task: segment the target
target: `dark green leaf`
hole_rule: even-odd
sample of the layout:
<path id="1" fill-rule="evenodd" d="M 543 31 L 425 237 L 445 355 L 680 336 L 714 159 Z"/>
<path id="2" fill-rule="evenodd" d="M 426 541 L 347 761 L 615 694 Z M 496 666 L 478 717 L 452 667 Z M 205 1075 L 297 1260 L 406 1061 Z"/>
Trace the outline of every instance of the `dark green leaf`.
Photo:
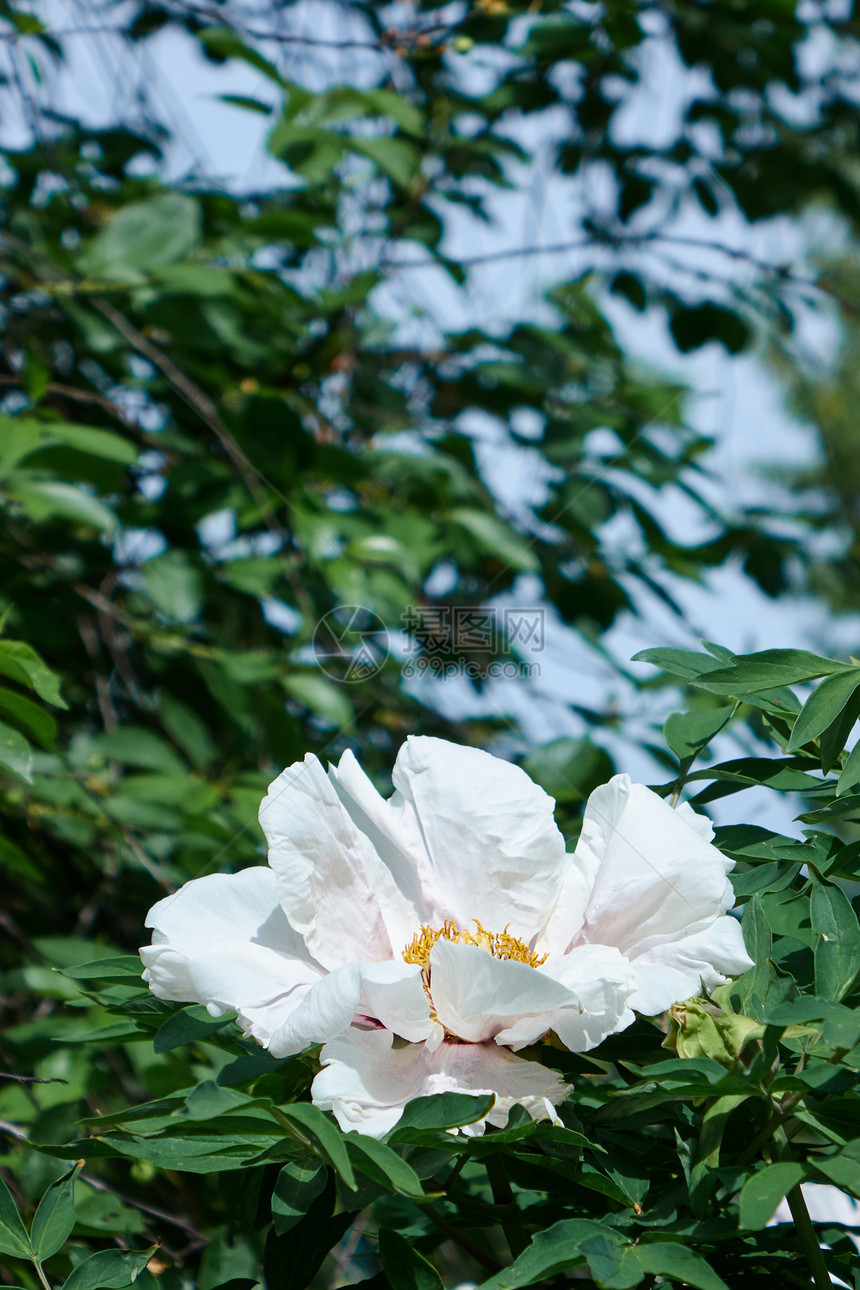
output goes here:
<path id="1" fill-rule="evenodd" d="M 24 642 L 0 639 L 0 673 L 36 691 L 42 699 L 64 710 L 67 706 L 60 693 L 59 680 L 55 673 L 50 670 L 33 648 Z"/>
<path id="2" fill-rule="evenodd" d="M 787 1162 L 771 1164 L 753 1174 L 742 1187 L 739 1200 L 739 1222 L 742 1229 L 757 1230 L 765 1227 L 774 1214 L 779 1204 L 788 1192 L 802 1180 L 805 1171 L 801 1164 Z"/>
<path id="3" fill-rule="evenodd" d="M 860 970 L 860 924 L 848 898 L 841 889 L 833 884 L 822 882 L 813 874 L 813 888 L 810 903 L 811 928 L 817 937 L 814 952 L 816 993 L 824 998 L 839 1001 L 849 992 Z"/>
<path id="4" fill-rule="evenodd" d="M 847 758 L 842 769 L 837 786 L 837 796 L 851 792 L 857 793 L 860 788 L 860 742 L 859 740 Z"/>
<path id="5" fill-rule="evenodd" d="M 604 1238 L 621 1242 L 621 1235 L 595 1221 L 579 1218 L 563 1220 L 536 1234 L 527 1248 L 514 1260 L 513 1264 L 482 1284 L 482 1290 L 514 1290 L 560 1274 L 585 1259 L 580 1249 L 584 1243 L 595 1238 Z"/>
<path id="6" fill-rule="evenodd" d="M 795 722 L 787 749 L 788 753 L 795 751 L 820 735 L 831 725 L 850 701 L 860 685 L 860 668 L 829 675 L 818 684 L 804 705 Z"/>
<path id="7" fill-rule="evenodd" d="M 699 1290 L 728 1290 L 726 1283 L 712 1270 L 703 1258 L 685 1244 L 665 1241 L 637 1245 L 633 1252 L 643 1271 L 683 1285 L 695 1287 Z"/>
<path id="8" fill-rule="evenodd" d="M 20 1258 L 29 1258 L 31 1251 L 30 1241 L 14 1200 L 4 1181 L 0 1177 L 0 1253 Z"/>
<path id="9" fill-rule="evenodd" d="M 439 1274 L 429 1261 L 415 1249 L 413 1244 L 398 1233 L 388 1228 L 382 1228 L 379 1233 L 379 1248 L 381 1261 L 391 1290 L 442 1290 L 444 1284 Z"/>
<path id="10" fill-rule="evenodd" d="M 325 1188 L 327 1180 L 327 1170 L 320 1162 L 306 1164 L 300 1161 L 288 1161 L 279 1173 L 272 1196 L 272 1213 L 275 1231 L 280 1237 L 302 1220 L 313 1202 Z"/>
<path id="11" fill-rule="evenodd" d="M 349 1188 L 356 1188 L 355 1179 L 344 1139 L 339 1130 L 317 1107 L 303 1103 L 297 1103 L 281 1108 L 276 1114 L 286 1120 L 321 1158 L 333 1167 Z"/>
<path id="12" fill-rule="evenodd" d="M 349 1134 L 345 1138 L 349 1154 L 354 1167 L 389 1189 L 408 1198 L 421 1201 L 425 1200 L 425 1193 L 419 1178 L 411 1166 L 389 1146 L 375 1139 L 362 1135 Z"/>
<path id="13" fill-rule="evenodd" d="M 141 981 L 143 966 L 138 955 L 123 955 L 121 956 L 100 958 L 92 961 L 73 965 L 59 969 L 62 975 L 73 979 L 84 980 L 94 979 L 99 980 Z"/>
<path id="14" fill-rule="evenodd" d="M 155 1252 L 155 1246 L 140 1252 L 116 1249 L 100 1251 L 83 1260 L 71 1273 L 61 1290 L 120 1290 L 133 1284 Z"/>
<path id="15" fill-rule="evenodd" d="M 56 737 L 57 724 L 51 714 L 25 696 L 0 687 L 0 715 L 47 748 L 53 748 Z"/>
<path id="16" fill-rule="evenodd" d="M 736 656 L 731 666 L 719 667 L 699 676 L 696 683 L 714 693 L 729 694 L 741 697 L 746 694 L 817 679 L 818 677 L 854 671 L 850 665 L 815 655 L 806 651 L 785 649 L 762 651 L 754 654 Z"/>
<path id="17" fill-rule="evenodd" d="M 492 1094 L 476 1097 L 465 1094 L 447 1092 L 442 1094 L 416 1098 L 408 1103 L 398 1123 L 388 1136 L 388 1141 L 392 1144 L 402 1141 L 410 1141 L 414 1133 L 445 1130 L 471 1124 L 487 1115 L 496 1098 Z"/>
<path id="18" fill-rule="evenodd" d="M 0 720 L 0 766 L 12 771 L 15 775 L 28 782 L 32 782 L 32 755 L 30 746 L 26 738 L 17 730 Z"/>
<path id="19" fill-rule="evenodd" d="M 30 1238 L 35 1258 L 41 1262 L 49 1258 L 61 1248 L 72 1231 L 75 1221 L 74 1190 L 77 1175 L 83 1164 L 82 1160 L 62 1177 L 51 1184 L 41 1199 L 32 1222 Z"/>
<path id="20" fill-rule="evenodd" d="M 674 713 L 667 720 L 663 728 L 664 738 L 681 763 L 693 759 L 728 722 L 734 710 L 732 706 L 705 712 Z"/>
<path id="21" fill-rule="evenodd" d="M 154 1039 L 154 1048 L 157 1053 L 169 1052 L 178 1047 L 210 1039 L 220 1031 L 230 1028 L 234 1017 L 233 1012 L 214 1019 L 202 1005 L 191 1005 L 173 1014 L 160 1027 Z"/>
<path id="22" fill-rule="evenodd" d="M 311 1283 L 327 1254 L 342 1238 L 355 1219 L 351 1212 L 333 1214 L 337 1196 L 333 1180 L 330 1176 L 323 1191 L 313 1200 L 301 1221 L 283 1235 L 279 1235 L 273 1226 L 266 1241 L 264 1259 L 266 1284 L 276 1290 L 303 1290 Z"/>

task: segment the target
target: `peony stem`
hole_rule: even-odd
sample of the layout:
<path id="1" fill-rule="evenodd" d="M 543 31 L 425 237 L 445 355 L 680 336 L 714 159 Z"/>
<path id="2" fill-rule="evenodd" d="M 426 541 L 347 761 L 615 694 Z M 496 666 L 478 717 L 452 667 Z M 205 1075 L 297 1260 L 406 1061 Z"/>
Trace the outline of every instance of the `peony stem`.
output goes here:
<path id="1" fill-rule="evenodd" d="M 831 1290 L 833 1284 L 826 1266 L 825 1260 L 799 1184 L 788 1193 L 786 1198 L 812 1274 L 814 1283 L 818 1290 Z"/>
<path id="2" fill-rule="evenodd" d="M 486 1270 L 494 1274 L 502 1271 L 502 1265 L 476 1245 L 428 1204 L 424 1208 L 424 1212 L 446 1235 L 454 1244 L 458 1246 Z"/>
<path id="3" fill-rule="evenodd" d="M 32 1262 L 41 1284 L 44 1288 L 44 1290 L 53 1290 L 41 1266 L 40 1262 L 33 1258 Z"/>
<path id="4" fill-rule="evenodd" d="M 499 1154 L 486 1158 L 486 1166 L 495 1204 L 502 1212 L 500 1216 L 503 1229 L 512 1255 L 514 1259 L 525 1249 L 528 1242 L 521 1215 L 514 1196 L 508 1176 L 503 1157 Z"/>
<path id="5" fill-rule="evenodd" d="M 787 1193 L 786 1199 L 817 1290 L 832 1290 L 832 1283 L 815 1229 L 812 1223 L 799 1183 Z M 788 1138 L 783 1128 L 779 1128 L 774 1135 L 774 1148 L 773 1155 L 780 1160 L 791 1160 Z"/>

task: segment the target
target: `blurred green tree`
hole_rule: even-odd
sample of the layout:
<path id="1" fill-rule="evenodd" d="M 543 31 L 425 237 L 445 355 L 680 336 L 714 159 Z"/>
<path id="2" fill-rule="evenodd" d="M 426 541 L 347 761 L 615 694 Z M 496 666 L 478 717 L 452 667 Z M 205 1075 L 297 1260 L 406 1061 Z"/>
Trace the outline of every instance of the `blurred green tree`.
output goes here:
<path id="1" fill-rule="evenodd" d="M 91 936 L 106 955 L 139 943 L 144 912 L 158 895 L 212 868 L 245 866 L 260 854 L 255 812 L 271 772 L 313 750 L 331 759 L 352 745 L 378 774 L 407 733 L 418 730 L 485 744 L 503 728 L 527 751 L 518 723 L 487 703 L 485 718 L 456 720 L 429 689 L 403 684 L 409 622 L 420 658 L 473 666 L 469 683 L 483 688 L 492 662 L 530 659 L 522 640 L 456 641 L 450 612 L 519 603 L 544 610 L 605 655 L 604 635 L 645 588 L 679 611 L 674 589 L 735 557 L 766 594 L 779 594 L 804 550 L 766 516 L 718 508 L 703 487 L 709 442 L 685 423 L 683 387 L 639 369 L 620 346 L 604 311 L 608 292 L 667 318 L 679 354 L 713 342 L 736 354 L 751 344 L 760 322 L 791 332 L 797 306 L 833 292 L 831 278 L 724 243 L 728 219 L 751 231 L 824 200 L 851 229 L 860 215 L 851 157 L 859 130 L 849 65 L 857 50 L 858 19 L 827 3 L 564 4 L 490 0 L 443 10 L 356 3 L 329 10 L 311 30 L 302 5 L 152 3 L 70 10 L 59 25 L 49 4 L 15 5 L 0 3 L 8 94 L 22 105 L 32 137 L 4 153 L 0 381 L 0 769 L 0 850 L 10 959 L 28 959 L 9 979 L 14 1021 L 3 1049 L 9 1068 L 70 1082 L 0 1092 L 0 1111 L 44 1142 L 70 1138 L 83 1101 L 92 1110 L 118 1076 L 129 1098 L 160 1094 L 197 1077 L 183 1057 L 150 1063 L 132 1043 L 118 1053 L 53 1043 L 116 1021 L 100 1010 L 55 1018 L 51 1002 L 74 994 L 50 969 L 92 956 Z M 234 108 L 264 116 L 280 182 L 258 192 L 232 191 L 200 172 L 167 180 L 172 140 L 156 106 L 95 125 L 45 99 L 79 42 L 109 30 L 127 56 L 169 38 L 189 40 L 211 64 L 243 63 L 265 90 Z M 535 253 L 536 244 L 455 254 L 461 228 L 478 229 L 527 184 L 530 137 L 552 142 L 552 177 L 578 196 L 579 212 L 557 250 L 578 249 L 582 267 L 519 317 L 482 328 L 407 319 L 388 288 L 415 272 L 464 308 L 474 270 Z M 608 774 L 607 758 L 583 738 L 529 751 L 531 773 L 554 790 L 572 828 L 582 794 Z M 546 486 L 514 511 L 500 502 L 475 418 L 516 474 L 534 470 Z M 647 76 L 655 68 L 680 86 L 671 130 L 650 137 Z M 685 547 L 665 532 L 665 500 L 682 490 L 710 535 Z M 256 1204 L 250 1183 L 236 1216 L 209 1182 L 199 1204 L 208 1227 L 246 1219 Z M 241 1252 L 203 1277 L 207 1287 L 247 1273 Z M 139 1211 L 123 1208 L 94 1231 L 139 1231 Z M 616 717 L 598 693 L 581 715 L 595 727 Z M 606 531 L 622 515 L 635 535 L 621 552 Z M 36 1170 L 23 1189 L 31 1200 L 49 1178 Z"/>

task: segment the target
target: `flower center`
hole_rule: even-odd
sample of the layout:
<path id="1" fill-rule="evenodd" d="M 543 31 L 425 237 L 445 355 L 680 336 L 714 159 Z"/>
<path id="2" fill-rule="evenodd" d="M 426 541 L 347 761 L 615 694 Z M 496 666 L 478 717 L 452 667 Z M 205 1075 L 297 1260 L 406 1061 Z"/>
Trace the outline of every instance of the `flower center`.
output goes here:
<path id="1" fill-rule="evenodd" d="M 431 992 L 431 971 L 430 956 L 434 945 L 441 939 L 456 943 L 476 946 L 499 959 L 515 961 L 537 968 L 545 962 L 548 956 L 536 954 L 520 939 L 509 934 L 507 928 L 502 932 L 488 932 L 477 919 L 472 919 L 478 931 L 474 934 L 458 925 L 451 919 L 447 919 L 440 929 L 422 925 L 410 944 L 404 948 L 402 956 L 406 963 L 420 965 L 423 989 L 427 999 L 431 1016 L 434 1021 L 438 1019 Z M 445 1040 L 460 1042 L 458 1036 L 445 1028 Z"/>
<path id="2" fill-rule="evenodd" d="M 420 965 L 425 976 L 429 973 L 429 959 L 433 947 L 440 938 L 451 942 L 472 945 L 482 949 L 498 959 L 516 961 L 537 968 L 547 960 L 547 955 L 537 955 L 520 939 L 509 934 L 507 928 L 501 932 L 488 932 L 477 919 L 473 919 L 477 929 L 475 934 L 459 926 L 451 919 L 447 919 L 441 928 L 433 928 L 423 924 L 410 944 L 404 948 L 402 956 L 407 963 Z"/>

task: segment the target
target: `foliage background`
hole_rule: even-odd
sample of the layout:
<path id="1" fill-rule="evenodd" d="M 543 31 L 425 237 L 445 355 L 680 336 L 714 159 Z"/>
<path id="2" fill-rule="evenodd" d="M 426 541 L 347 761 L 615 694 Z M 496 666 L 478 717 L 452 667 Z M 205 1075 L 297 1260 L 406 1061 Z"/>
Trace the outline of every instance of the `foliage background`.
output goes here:
<path id="1" fill-rule="evenodd" d="M 177 1169 L 177 1146 L 101 1150 L 79 1123 L 214 1081 L 228 1061 L 242 1060 L 235 1095 L 301 1103 L 311 1072 L 302 1062 L 270 1067 L 192 1009 L 172 1014 L 140 992 L 119 956 L 135 951 L 149 905 L 190 877 L 259 860 L 258 802 L 273 773 L 310 750 L 334 759 L 349 745 L 381 784 L 406 733 L 435 733 L 515 755 L 558 799 L 561 826 L 574 838 L 583 797 L 624 758 L 675 784 L 712 736 L 731 768 L 712 760 L 702 806 L 746 785 L 767 784 L 783 821 L 807 807 L 806 821 L 851 844 L 854 775 L 827 786 L 855 719 L 853 670 L 796 661 L 690 691 L 691 724 L 660 729 L 686 684 L 716 666 L 665 653 L 634 669 L 617 647 L 619 625 L 646 640 L 648 605 L 661 604 L 669 625 L 655 647 L 686 639 L 685 593 L 727 567 L 775 601 L 806 591 L 813 619 L 857 610 L 854 427 L 857 18 L 837 5 L 768 3 L 415 5 L 249 5 L 1 5 L 6 94 L 27 127 L 5 154 L 0 402 L 0 674 L 0 802 L 6 1015 L 0 1107 L 14 1197 L 25 1214 L 78 1154 L 86 1159 L 71 1243 L 45 1257 L 57 1285 L 91 1252 L 163 1245 L 143 1279 L 178 1285 L 347 1283 L 377 1274 L 397 1289 L 435 1276 L 396 1244 L 399 1230 L 451 1277 L 481 1277 L 509 1256 L 492 1229 L 504 1220 L 517 1253 L 508 1186 L 477 1148 L 462 1174 L 463 1197 L 415 1208 L 415 1173 L 375 1210 L 355 1206 L 342 1148 L 315 1143 L 341 1189 L 299 1155 L 300 1206 L 315 1205 L 298 1242 L 282 1210 L 271 1228 L 272 1162 L 220 1177 Z M 603 1221 L 605 1247 L 584 1227 L 538 1275 L 575 1266 L 604 1286 L 673 1274 L 629 1255 L 649 1184 L 657 1207 L 644 1220 L 708 1259 L 723 1277 L 787 1275 L 785 1237 L 737 1236 L 740 1145 L 767 1129 L 770 1099 L 809 1090 L 772 1079 L 795 1045 L 814 1040 L 810 1065 L 849 1062 L 808 1086 L 837 1099 L 802 1150 L 847 1157 L 809 1176 L 854 1187 L 852 1033 L 843 1014 L 814 1004 L 785 1021 L 771 995 L 786 975 L 838 1008 L 854 986 L 850 963 L 812 970 L 825 913 L 809 914 L 811 890 L 824 891 L 849 942 L 855 927 L 825 877 L 853 878 L 853 852 L 787 827 L 792 839 L 733 834 L 722 843 L 739 858 L 738 899 L 760 895 L 750 941 L 778 965 L 737 995 L 737 1007 L 774 1028 L 829 1023 L 779 1049 L 772 1029 L 742 1073 L 667 1071 L 653 1125 L 634 1098 L 633 1127 L 602 1109 L 662 1056 L 647 1025 L 605 1055 L 600 1090 L 571 1108 L 570 1138 L 550 1144 L 512 1125 L 512 1174 L 530 1235 L 554 1222 Z M 711 442 L 691 425 L 684 383 L 634 361 L 610 321 L 620 301 L 670 337 L 679 357 L 719 346 L 736 363 L 765 358 L 819 438 L 821 456 L 811 475 L 782 471 L 783 502 L 745 509 L 713 475 Z M 82 40 L 122 51 L 119 78 L 181 34 L 210 65 L 253 72 L 257 89 L 231 106 L 265 119 L 268 183 L 259 192 L 173 165 L 176 126 L 144 91 L 108 120 L 62 107 L 55 93 Z M 437 637 L 433 657 L 476 665 L 478 681 L 413 683 L 402 672 L 421 644 L 404 636 L 404 612 L 511 605 L 546 610 L 556 670 L 596 668 L 590 694 L 482 678 L 494 656 Z M 538 243 L 481 251 L 483 232 L 534 194 L 536 158 L 576 274 L 544 273 L 544 299 L 513 299 L 510 315 L 473 327 L 473 283 L 483 263 L 522 264 Z M 320 667 L 313 635 L 328 612 L 357 603 L 380 617 L 393 646 L 378 671 L 351 682 Z M 431 1117 L 400 1156 L 431 1180 L 456 1150 Z M 778 762 L 800 702 L 781 687 L 844 677 Z M 647 84 L 655 69 L 679 87 L 670 130 L 649 121 Z M 732 1110 L 722 1099 L 740 1098 L 724 1158 L 718 1134 L 698 1164 L 690 1144 Z M 191 1115 L 229 1138 L 235 1108 L 213 1096 Z M 131 1266 L 109 1264 L 85 1285 L 127 1284 Z M 751 1223 L 801 1177 L 791 1161 Z M 844 1273 L 854 1249 L 838 1232 L 828 1237 Z M 16 1261 L 6 1279 L 35 1286 L 37 1270 Z M 379 1273 L 378 1216 L 393 1230 Z M 103 958 L 106 976 L 59 972 Z M 761 255 L 775 229 L 790 255 Z M 516 642 L 500 641 L 496 661 L 518 658 Z M 391 1190 L 387 1157 L 372 1186 Z M 269 1112 L 263 1139 L 287 1132 Z"/>

